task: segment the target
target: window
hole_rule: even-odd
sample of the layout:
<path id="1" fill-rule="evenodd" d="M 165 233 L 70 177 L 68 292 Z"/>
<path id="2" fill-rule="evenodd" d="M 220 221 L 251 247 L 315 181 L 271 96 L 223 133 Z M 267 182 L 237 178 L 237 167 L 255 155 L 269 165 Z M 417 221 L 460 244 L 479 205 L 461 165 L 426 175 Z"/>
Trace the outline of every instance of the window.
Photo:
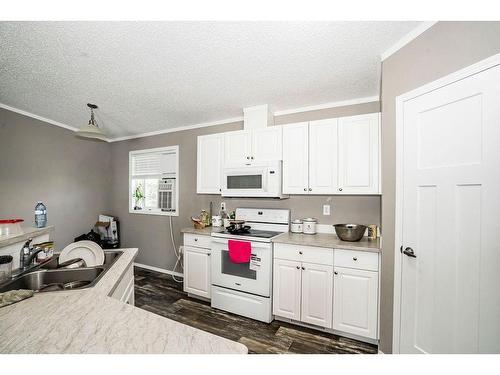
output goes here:
<path id="1" fill-rule="evenodd" d="M 133 213 L 178 216 L 178 193 L 179 189 L 178 168 L 178 162 L 179 146 L 170 146 L 168 147 L 131 151 L 129 154 L 129 212 Z"/>

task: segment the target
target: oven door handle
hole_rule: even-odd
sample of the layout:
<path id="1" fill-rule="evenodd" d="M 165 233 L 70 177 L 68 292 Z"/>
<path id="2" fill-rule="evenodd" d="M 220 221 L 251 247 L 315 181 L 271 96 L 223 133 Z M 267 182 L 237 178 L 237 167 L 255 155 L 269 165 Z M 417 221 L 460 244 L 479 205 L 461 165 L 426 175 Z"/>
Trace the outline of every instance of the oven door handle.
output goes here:
<path id="1" fill-rule="evenodd" d="M 249 241 L 242 241 L 245 242 L 251 242 L 251 245 L 252 249 L 271 249 L 270 243 L 255 242 Z M 212 237 L 212 243 L 225 245 L 225 247 L 227 247 L 228 241 L 227 239 L 216 238 Z"/>

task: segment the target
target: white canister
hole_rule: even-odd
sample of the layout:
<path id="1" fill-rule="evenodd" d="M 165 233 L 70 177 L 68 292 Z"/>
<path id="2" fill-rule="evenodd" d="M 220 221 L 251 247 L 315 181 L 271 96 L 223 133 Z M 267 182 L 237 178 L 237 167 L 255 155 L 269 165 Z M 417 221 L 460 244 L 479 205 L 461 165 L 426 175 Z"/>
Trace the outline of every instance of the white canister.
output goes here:
<path id="1" fill-rule="evenodd" d="M 222 225 L 222 219 L 220 215 L 216 215 L 218 216 L 212 216 L 212 226 L 217 227 L 221 227 Z"/>
<path id="2" fill-rule="evenodd" d="M 303 221 L 299 219 L 295 219 L 291 224 L 291 232 L 294 233 L 302 233 L 303 231 Z"/>
<path id="3" fill-rule="evenodd" d="M 316 234 L 316 227 L 317 219 L 313 218 L 307 218 L 303 219 L 303 233 L 306 234 Z"/>

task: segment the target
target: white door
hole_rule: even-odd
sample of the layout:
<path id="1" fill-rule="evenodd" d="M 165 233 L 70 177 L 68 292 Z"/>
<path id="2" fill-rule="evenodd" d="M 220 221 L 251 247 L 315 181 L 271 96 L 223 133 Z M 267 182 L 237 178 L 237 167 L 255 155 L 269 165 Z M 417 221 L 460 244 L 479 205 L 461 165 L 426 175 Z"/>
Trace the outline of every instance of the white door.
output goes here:
<path id="1" fill-rule="evenodd" d="M 283 126 L 283 189 L 283 194 L 308 194 L 309 183 L 308 168 L 308 161 L 309 157 L 308 150 L 308 130 L 309 126 L 306 121 L 301 123 L 289 124 Z"/>
<path id="2" fill-rule="evenodd" d="M 273 277 L 273 314 L 282 317 L 296 320 L 300 320 L 301 292 L 301 264 L 300 262 L 277 259 L 274 260 Z"/>
<path id="3" fill-rule="evenodd" d="M 224 139 L 223 134 L 212 134 L 214 135 L 198 136 L 197 153 L 197 194 L 220 194 L 221 190 L 223 154 L 223 143 Z"/>
<path id="4" fill-rule="evenodd" d="M 240 130 L 242 131 L 237 131 L 224 133 L 224 164 L 227 165 L 240 164 L 251 161 L 251 131 Z"/>
<path id="5" fill-rule="evenodd" d="M 269 161 L 282 160 L 282 126 L 272 126 L 265 128 L 252 130 L 252 155 L 255 161 Z"/>
<path id="6" fill-rule="evenodd" d="M 400 258 L 401 275 L 399 352 L 404 353 L 500 353 L 500 250 L 498 238 L 500 230 L 500 68 L 497 66 L 408 100 L 403 103 L 401 128 L 403 141 L 402 178 L 402 243 L 404 251 Z"/>
<path id="7" fill-rule="evenodd" d="M 332 308 L 333 300 L 332 296 L 333 284 L 333 267 L 324 265 L 306 263 L 302 263 L 302 287 L 301 310 L 301 321 L 307 323 L 313 324 L 327 328 L 331 328 L 332 324 Z"/>
<path id="8" fill-rule="evenodd" d="M 337 119 L 326 119 L 328 120 L 312 121 L 309 125 L 309 190 L 310 194 L 335 194 L 337 190 Z"/>
<path id="9" fill-rule="evenodd" d="M 339 149 L 338 178 L 338 193 L 345 194 L 377 194 L 380 192 L 379 185 L 379 141 L 380 113 L 340 118 L 338 125 L 338 145 Z"/>
<path id="10" fill-rule="evenodd" d="M 211 277 L 210 250 L 185 246 L 184 249 L 184 291 L 188 293 L 207 298 L 210 298 L 211 282 Z"/>
<path id="11" fill-rule="evenodd" d="M 375 339 L 377 338 L 378 304 L 378 272 L 339 267 L 335 267 L 334 274 L 334 294 L 333 329 L 344 332 L 364 337 Z"/>

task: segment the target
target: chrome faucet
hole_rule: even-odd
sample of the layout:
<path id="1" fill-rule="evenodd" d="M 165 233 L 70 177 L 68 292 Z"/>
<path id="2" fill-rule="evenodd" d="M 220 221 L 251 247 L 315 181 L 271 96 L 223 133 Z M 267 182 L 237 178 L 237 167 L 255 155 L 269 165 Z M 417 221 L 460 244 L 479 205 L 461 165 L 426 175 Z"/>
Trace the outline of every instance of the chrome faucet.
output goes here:
<path id="1" fill-rule="evenodd" d="M 41 252 L 45 250 L 42 248 L 37 247 L 33 247 L 32 242 L 32 238 L 30 238 L 23 246 L 20 253 L 20 265 L 19 267 L 21 271 L 31 267 L 35 258 L 35 257 Z"/>

